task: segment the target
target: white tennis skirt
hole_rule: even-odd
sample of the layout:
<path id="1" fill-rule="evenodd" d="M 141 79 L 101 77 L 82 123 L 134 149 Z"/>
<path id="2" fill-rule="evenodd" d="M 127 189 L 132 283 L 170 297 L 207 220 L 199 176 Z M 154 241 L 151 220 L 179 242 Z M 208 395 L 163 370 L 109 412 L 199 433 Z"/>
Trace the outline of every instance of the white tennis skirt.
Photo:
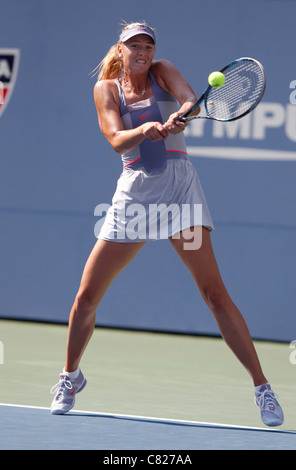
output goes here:
<path id="1" fill-rule="evenodd" d="M 190 160 L 183 158 L 179 160 L 173 159 L 167 161 L 166 167 L 161 173 L 153 174 L 148 174 L 143 170 L 124 169 L 117 182 L 117 187 L 112 200 L 112 205 L 108 209 L 105 217 L 101 219 L 95 232 L 97 238 L 124 243 L 131 242 L 140 242 L 148 240 L 159 240 L 175 236 L 183 230 L 192 227 L 206 227 L 210 230 L 215 229 L 201 185 L 196 171 Z"/>

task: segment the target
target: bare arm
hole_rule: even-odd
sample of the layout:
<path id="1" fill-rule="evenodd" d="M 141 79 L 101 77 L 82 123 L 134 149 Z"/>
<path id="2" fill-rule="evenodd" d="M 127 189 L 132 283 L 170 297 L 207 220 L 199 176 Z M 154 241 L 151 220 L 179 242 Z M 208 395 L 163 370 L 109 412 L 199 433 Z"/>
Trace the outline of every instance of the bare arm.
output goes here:
<path id="1" fill-rule="evenodd" d="M 110 80 L 106 80 L 97 82 L 94 88 L 94 97 L 100 129 L 113 148 L 118 153 L 125 153 L 141 144 L 147 137 L 152 141 L 157 141 L 166 138 L 168 134 L 168 132 L 162 124 L 158 122 L 151 122 L 145 123 L 134 129 L 125 130 L 122 122 L 119 110 L 120 103 L 116 84 Z"/>
<path id="2" fill-rule="evenodd" d="M 180 104 L 180 108 L 177 113 L 172 114 L 165 125 L 166 128 L 172 133 L 177 133 L 183 131 L 186 124 L 182 123 L 178 120 L 179 116 L 187 112 L 197 101 L 196 95 L 188 82 L 174 65 L 167 60 L 159 60 L 153 64 L 153 73 L 159 84 L 176 98 Z M 192 113 L 192 115 L 198 115 L 201 109 L 198 106 Z"/>

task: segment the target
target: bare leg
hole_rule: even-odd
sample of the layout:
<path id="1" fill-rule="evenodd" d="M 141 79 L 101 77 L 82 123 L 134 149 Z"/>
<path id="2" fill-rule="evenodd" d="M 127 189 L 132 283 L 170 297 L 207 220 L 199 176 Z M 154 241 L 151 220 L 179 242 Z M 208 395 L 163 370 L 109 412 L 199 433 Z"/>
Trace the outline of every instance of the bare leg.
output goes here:
<path id="1" fill-rule="evenodd" d="M 196 250 L 184 250 L 184 243 L 188 243 L 188 234 L 185 239 L 180 233 L 180 239 L 170 239 L 173 246 L 180 257 L 191 273 L 205 301 L 215 318 L 222 336 L 227 344 L 248 371 L 252 378 L 255 386 L 268 382 L 262 371 L 256 351 L 246 324 L 240 312 L 231 299 L 222 280 L 213 251 L 210 236 L 208 229 L 202 228 L 202 244 L 200 249 Z"/>
<path id="2" fill-rule="evenodd" d="M 105 241 L 99 239 L 93 249 L 86 263 L 82 277 L 80 286 L 70 314 L 65 369 L 68 373 L 77 369 L 84 351 L 92 335 L 95 323 L 96 310 L 106 291 L 116 276 L 123 270 L 139 251 L 145 242 L 133 243 L 120 243 L 109 241 Z"/>

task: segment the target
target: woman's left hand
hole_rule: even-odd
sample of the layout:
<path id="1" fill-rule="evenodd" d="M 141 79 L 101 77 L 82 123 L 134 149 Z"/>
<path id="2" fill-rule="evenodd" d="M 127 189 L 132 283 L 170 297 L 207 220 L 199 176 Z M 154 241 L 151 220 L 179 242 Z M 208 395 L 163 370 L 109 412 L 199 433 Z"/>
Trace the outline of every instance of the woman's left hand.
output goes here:
<path id="1" fill-rule="evenodd" d="M 177 113 L 173 113 L 164 125 L 168 132 L 172 134 L 177 134 L 184 131 L 187 125 L 187 122 L 183 122 L 179 121 L 179 114 Z"/>

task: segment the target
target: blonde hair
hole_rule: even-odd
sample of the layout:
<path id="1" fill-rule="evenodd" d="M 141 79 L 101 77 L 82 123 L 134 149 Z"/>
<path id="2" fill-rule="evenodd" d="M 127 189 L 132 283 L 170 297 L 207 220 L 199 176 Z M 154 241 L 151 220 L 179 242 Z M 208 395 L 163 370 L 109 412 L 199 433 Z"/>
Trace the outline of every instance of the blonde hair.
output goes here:
<path id="1" fill-rule="evenodd" d="M 92 77 L 98 73 L 98 80 L 114 79 L 120 77 L 123 71 L 123 61 L 121 57 L 119 57 L 118 50 L 118 42 L 110 48 L 108 52 L 104 58 L 100 63 L 92 72 Z M 122 28 L 121 33 L 127 29 L 137 26 L 148 26 L 144 19 L 142 22 L 137 22 L 129 23 L 123 22 L 124 27 Z M 150 29 L 155 30 L 149 26 Z"/>

